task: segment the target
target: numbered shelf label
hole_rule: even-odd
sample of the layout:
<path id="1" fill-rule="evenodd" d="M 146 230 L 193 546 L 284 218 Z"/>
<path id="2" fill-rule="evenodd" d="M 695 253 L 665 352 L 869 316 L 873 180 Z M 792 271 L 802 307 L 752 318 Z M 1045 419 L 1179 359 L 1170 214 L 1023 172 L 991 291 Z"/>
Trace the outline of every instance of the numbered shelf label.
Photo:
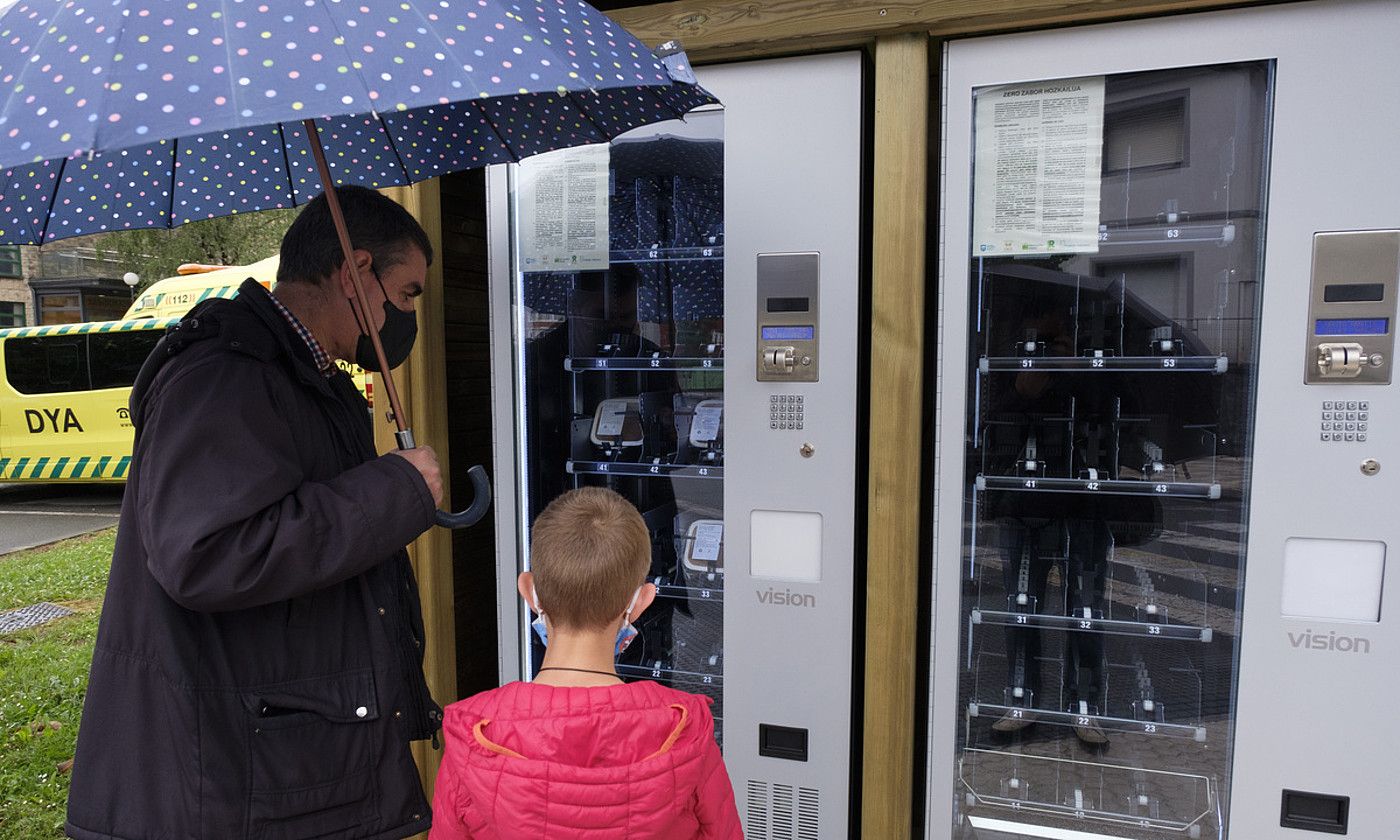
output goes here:
<path id="1" fill-rule="evenodd" d="M 1199 626 L 1118 620 L 1004 611 L 975 610 L 971 612 L 971 624 L 982 624 L 1054 629 L 1076 632 L 1085 632 L 1127 636 L 1210 642 L 1214 636 L 1211 628 Z"/>
<path id="2" fill-rule="evenodd" d="M 1092 357 L 984 357 L 979 358 L 979 371 L 984 374 L 996 372 L 1034 370 L 1049 372 L 1071 372 L 1094 371 L 1117 372 L 1166 372 L 1224 374 L 1228 369 L 1228 358 L 1224 356 L 1114 356 Z"/>
<path id="3" fill-rule="evenodd" d="M 688 684 L 710 686 L 721 688 L 723 684 L 723 677 L 719 674 L 685 671 L 658 665 L 628 665 L 618 664 L 616 667 L 618 674 L 624 677 L 644 679 L 667 680 L 679 685 Z"/>
<path id="4" fill-rule="evenodd" d="M 987 717 L 997 719 L 1004 717 L 1018 718 L 1030 714 L 1037 723 L 1072 727 L 1097 725 L 1107 731 L 1142 734 L 1184 739 L 1204 743 L 1207 736 L 1205 727 L 1186 724 L 1175 724 L 1156 721 L 1147 721 L 1098 715 L 1087 715 L 1036 708 L 1031 710 L 997 704 L 971 703 L 967 713 L 972 717 Z"/>
<path id="5" fill-rule="evenodd" d="M 1100 493 L 1112 495 L 1142 495 L 1210 499 L 1219 499 L 1221 495 L 1221 486 L 1215 483 L 1173 482 L 1157 482 L 1137 480 L 1102 480 L 1009 476 L 991 476 L 979 475 L 976 479 L 976 489 L 982 490 L 1033 492 L 1088 493 Z"/>
<path id="6" fill-rule="evenodd" d="M 723 467 L 667 464 L 654 464 L 631 462 L 607 462 L 571 460 L 565 463 L 567 471 L 571 474 L 607 474 L 627 476 L 648 477 L 723 479 Z"/>
<path id="7" fill-rule="evenodd" d="M 601 371 L 636 371 L 655 370 L 680 371 L 722 370 L 724 366 L 723 358 L 686 357 L 570 357 L 565 359 L 565 369 L 574 372 Z"/>

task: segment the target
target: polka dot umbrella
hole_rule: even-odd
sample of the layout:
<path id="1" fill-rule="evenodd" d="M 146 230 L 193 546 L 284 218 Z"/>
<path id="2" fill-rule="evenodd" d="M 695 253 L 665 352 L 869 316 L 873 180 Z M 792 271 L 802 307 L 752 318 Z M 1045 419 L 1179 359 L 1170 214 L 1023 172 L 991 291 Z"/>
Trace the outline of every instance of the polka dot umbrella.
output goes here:
<path id="1" fill-rule="evenodd" d="M 545 0 L 529 3 L 500 0 L 20 0 L 0 16 L 0 244 L 41 244 L 72 236 L 127 229 L 167 227 L 227 215 L 303 205 L 329 185 L 395 186 L 556 149 L 605 141 L 637 126 L 677 117 L 714 99 L 696 84 L 682 53 L 670 47 L 654 53 L 610 19 L 581 0 Z M 383 382 L 404 448 L 414 443 L 390 376 Z M 332 189 L 327 195 L 346 255 L 351 249 Z M 486 488 L 484 473 L 473 467 L 476 488 Z M 360 278 L 354 277 L 362 312 L 366 310 Z M 375 330 L 369 335 L 386 370 Z"/>

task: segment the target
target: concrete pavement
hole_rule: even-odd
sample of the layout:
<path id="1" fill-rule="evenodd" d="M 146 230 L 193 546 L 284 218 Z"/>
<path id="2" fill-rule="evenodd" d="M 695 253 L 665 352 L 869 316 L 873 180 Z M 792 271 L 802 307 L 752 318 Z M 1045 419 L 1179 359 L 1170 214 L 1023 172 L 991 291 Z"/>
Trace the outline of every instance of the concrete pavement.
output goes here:
<path id="1" fill-rule="evenodd" d="M 117 523 L 124 485 L 4 484 L 0 484 L 0 555 L 109 527 Z"/>

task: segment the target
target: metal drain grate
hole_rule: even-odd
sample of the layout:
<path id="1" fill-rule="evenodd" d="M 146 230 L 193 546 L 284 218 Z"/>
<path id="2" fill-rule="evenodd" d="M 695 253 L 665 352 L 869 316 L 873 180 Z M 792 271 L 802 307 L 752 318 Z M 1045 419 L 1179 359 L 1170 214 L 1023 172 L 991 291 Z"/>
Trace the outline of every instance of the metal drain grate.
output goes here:
<path id="1" fill-rule="evenodd" d="M 72 610 L 51 603 L 41 603 L 7 611 L 0 612 L 0 634 L 9 634 L 41 625 L 62 617 L 74 614 Z"/>

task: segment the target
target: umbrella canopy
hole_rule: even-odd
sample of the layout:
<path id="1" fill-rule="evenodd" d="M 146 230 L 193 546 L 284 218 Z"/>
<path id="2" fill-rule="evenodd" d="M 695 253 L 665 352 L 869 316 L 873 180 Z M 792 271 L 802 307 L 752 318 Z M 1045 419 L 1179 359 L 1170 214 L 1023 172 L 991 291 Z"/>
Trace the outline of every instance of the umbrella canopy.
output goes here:
<path id="1" fill-rule="evenodd" d="M 606 16 L 578 0 L 551 0 L 531 4 L 476 0 L 20 0 L 0 22 L 0 244 L 40 244 L 68 237 L 122 229 L 168 227 L 211 217 L 302 205 L 323 190 L 304 121 L 313 118 L 334 183 L 376 188 L 399 185 L 565 147 L 606 141 L 636 126 L 673 118 L 714 99 L 694 82 L 681 52 L 659 58 Z"/>

